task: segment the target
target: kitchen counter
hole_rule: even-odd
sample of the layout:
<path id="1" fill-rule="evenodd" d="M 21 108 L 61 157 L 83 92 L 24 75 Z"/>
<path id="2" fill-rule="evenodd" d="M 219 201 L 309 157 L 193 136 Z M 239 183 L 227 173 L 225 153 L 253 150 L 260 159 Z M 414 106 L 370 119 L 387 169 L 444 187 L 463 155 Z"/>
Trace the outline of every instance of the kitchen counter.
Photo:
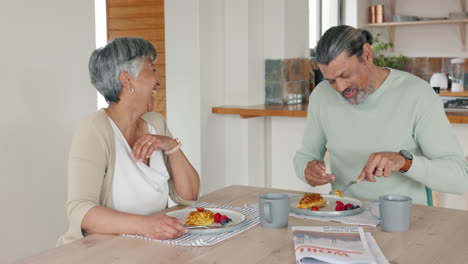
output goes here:
<path id="1" fill-rule="evenodd" d="M 241 118 L 249 118 L 263 116 L 272 116 L 295 117 L 307 117 L 307 110 L 308 104 L 287 105 L 279 104 L 267 104 L 265 105 L 239 106 L 220 106 L 212 108 L 212 113 L 217 114 L 233 114 L 235 115 L 239 114 Z"/>
<path id="2" fill-rule="evenodd" d="M 212 113 L 217 114 L 223 114 L 240 115 L 241 118 L 248 118 L 264 116 L 271 116 L 294 117 L 307 117 L 307 110 L 308 104 L 288 105 L 281 105 L 270 104 L 266 105 L 238 106 L 218 106 L 212 108 Z M 446 109 L 445 113 L 451 123 L 464 123 L 468 124 L 468 111 L 464 110 L 458 110 Z"/>
<path id="3" fill-rule="evenodd" d="M 307 113 L 308 103 L 303 104 L 291 105 L 277 104 L 273 104 L 245 106 L 218 106 L 212 108 L 212 113 L 217 114 L 223 114 L 240 115 L 241 118 L 248 118 L 264 116 L 300 117 L 307 117 Z M 464 123 L 468 124 L 468 110 L 449 109 L 445 109 L 445 112 L 448 118 L 451 123 Z M 466 89 L 462 92 L 452 92 L 449 90 L 441 90 L 439 95 L 442 97 L 468 97 L 468 90 Z"/>
<path id="4" fill-rule="evenodd" d="M 442 96 L 457 97 L 468 97 L 468 90 L 466 89 L 462 92 L 452 92 L 449 90 L 440 90 L 440 94 L 438 95 Z"/>

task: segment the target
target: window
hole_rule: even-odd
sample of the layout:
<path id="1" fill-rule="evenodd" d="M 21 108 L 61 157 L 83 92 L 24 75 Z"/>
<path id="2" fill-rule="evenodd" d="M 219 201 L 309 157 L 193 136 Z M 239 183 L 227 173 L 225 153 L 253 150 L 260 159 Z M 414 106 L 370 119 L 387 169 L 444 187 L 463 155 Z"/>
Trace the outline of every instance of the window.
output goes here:
<path id="1" fill-rule="evenodd" d="M 336 26 L 342 24 L 342 20 L 343 0 L 309 0 L 309 48 L 314 49 L 318 41 L 325 31 L 331 27 Z"/>
<path id="2" fill-rule="evenodd" d="M 95 32 L 96 44 L 96 48 L 104 47 L 107 42 L 107 34 L 106 11 L 106 0 L 95 0 Z M 97 91 L 97 107 L 98 109 L 106 107 L 108 105 L 103 96 Z"/>

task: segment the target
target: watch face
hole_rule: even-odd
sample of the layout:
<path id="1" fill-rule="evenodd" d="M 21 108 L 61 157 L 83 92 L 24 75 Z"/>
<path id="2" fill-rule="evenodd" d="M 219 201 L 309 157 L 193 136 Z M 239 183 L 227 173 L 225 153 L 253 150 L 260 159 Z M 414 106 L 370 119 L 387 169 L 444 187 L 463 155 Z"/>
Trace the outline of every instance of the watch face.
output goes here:
<path id="1" fill-rule="evenodd" d="M 413 159 L 413 155 L 409 152 L 405 150 L 401 150 L 400 153 L 402 155 L 407 159 L 411 160 Z"/>

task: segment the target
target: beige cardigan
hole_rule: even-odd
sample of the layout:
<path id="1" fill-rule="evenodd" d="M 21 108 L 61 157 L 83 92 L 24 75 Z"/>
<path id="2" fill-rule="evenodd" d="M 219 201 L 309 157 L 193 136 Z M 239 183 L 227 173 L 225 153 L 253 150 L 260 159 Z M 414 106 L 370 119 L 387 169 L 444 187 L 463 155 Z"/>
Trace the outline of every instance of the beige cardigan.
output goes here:
<path id="1" fill-rule="evenodd" d="M 103 109 L 91 114 L 82 122 L 73 138 L 69 155 L 68 168 L 68 194 L 67 209 L 69 220 L 69 228 L 67 232 L 59 238 L 56 245 L 62 245 L 78 239 L 84 236 L 81 226 L 82 221 L 84 217 L 90 209 L 98 205 L 110 208 L 113 208 L 112 190 L 112 181 L 114 172 L 115 154 L 115 147 L 114 134 L 106 113 Z M 158 135 L 172 136 L 162 116 L 157 113 L 151 112 L 141 116 L 145 121 L 153 127 Z M 164 155 L 164 160 L 170 174 L 170 178 L 168 182 L 169 188 L 169 194 L 172 200 L 178 204 L 185 205 L 190 205 L 195 202 L 182 199 L 175 191 L 172 179 L 172 172 L 166 157 L 168 156 Z"/>

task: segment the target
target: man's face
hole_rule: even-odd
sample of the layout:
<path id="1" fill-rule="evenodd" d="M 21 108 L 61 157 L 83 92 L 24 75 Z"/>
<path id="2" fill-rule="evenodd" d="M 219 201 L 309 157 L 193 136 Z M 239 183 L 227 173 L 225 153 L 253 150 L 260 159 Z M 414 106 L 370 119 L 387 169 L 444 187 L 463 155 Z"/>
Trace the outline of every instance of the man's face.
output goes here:
<path id="1" fill-rule="evenodd" d="M 349 57 L 347 51 L 344 51 L 327 65 L 321 64 L 319 66 L 325 79 L 328 80 L 333 89 L 342 94 L 345 99 L 352 104 L 360 104 L 366 99 L 368 95 L 372 94 L 375 90 L 372 84 L 370 67 L 363 58 L 360 58 L 355 55 Z"/>

